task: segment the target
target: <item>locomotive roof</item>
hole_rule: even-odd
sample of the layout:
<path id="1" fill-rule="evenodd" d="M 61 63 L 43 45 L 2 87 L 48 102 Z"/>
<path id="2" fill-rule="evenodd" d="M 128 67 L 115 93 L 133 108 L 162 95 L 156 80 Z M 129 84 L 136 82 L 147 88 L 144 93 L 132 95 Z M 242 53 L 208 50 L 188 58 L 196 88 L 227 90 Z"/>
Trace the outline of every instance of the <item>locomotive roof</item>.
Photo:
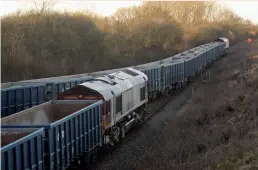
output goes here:
<path id="1" fill-rule="evenodd" d="M 119 69 L 114 69 L 108 70 L 100 71 L 89 73 L 88 74 L 88 75 L 92 76 L 94 77 L 92 78 L 101 76 L 105 75 L 110 74 L 123 69 L 124 68 L 117 68 Z"/>
<path id="2" fill-rule="evenodd" d="M 120 70 L 111 74 L 95 78 L 93 80 L 85 82 L 86 83 L 80 84 L 80 85 L 88 88 L 98 92 L 99 93 L 103 96 L 105 100 L 108 100 L 114 96 L 116 96 L 129 89 L 139 84 L 141 84 L 147 82 L 148 78 L 145 74 L 132 68 L 127 68 Z"/>

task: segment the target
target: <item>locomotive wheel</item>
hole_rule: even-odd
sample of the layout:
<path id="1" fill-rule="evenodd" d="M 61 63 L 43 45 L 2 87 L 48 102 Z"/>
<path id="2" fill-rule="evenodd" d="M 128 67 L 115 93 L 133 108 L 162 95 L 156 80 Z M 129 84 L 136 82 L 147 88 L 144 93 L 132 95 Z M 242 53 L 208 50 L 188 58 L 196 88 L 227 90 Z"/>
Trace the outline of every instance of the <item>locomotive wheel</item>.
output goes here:
<path id="1" fill-rule="evenodd" d="M 183 88 L 184 86 L 184 82 L 180 82 L 180 88 Z"/>
<path id="2" fill-rule="evenodd" d="M 175 83 L 174 88 L 175 86 L 175 91 L 177 91 L 178 87 L 178 83 Z"/>
<path id="3" fill-rule="evenodd" d="M 181 89 L 182 85 L 181 81 L 179 84 L 178 82 L 178 89 Z"/>
<path id="4" fill-rule="evenodd" d="M 173 94 L 174 88 L 172 84 L 170 89 L 168 89 L 168 94 L 171 95 Z"/>
<path id="5" fill-rule="evenodd" d="M 151 93 L 149 93 L 149 100 L 152 101 L 153 101 L 153 92 Z"/>
<path id="6" fill-rule="evenodd" d="M 147 114 L 146 110 L 143 110 L 141 114 L 142 115 L 141 119 L 142 118 L 141 120 L 143 121 L 140 123 L 143 123 Z"/>
<path id="7" fill-rule="evenodd" d="M 181 87 L 181 84 L 180 86 L 181 83 L 178 83 L 177 85 L 177 89 L 178 91 Z"/>
<path id="8" fill-rule="evenodd" d="M 189 77 L 188 78 L 186 82 L 186 84 L 189 84 L 191 81 L 191 76 Z"/>
<path id="9" fill-rule="evenodd" d="M 159 98 L 163 95 L 162 94 L 161 92 L 157 92 L 157 98 Z"/>
<path id="10" fill-rule="evenodd" d="M 153 99 L 156 99 L 157 97 L 157 91 L 153 92 Z"/>
<path id="11" fill-rule="evenodd" d="M 166 88 L 164 91 L 164 96 L 168 96 L 169 94 L 169 88 Z"/>

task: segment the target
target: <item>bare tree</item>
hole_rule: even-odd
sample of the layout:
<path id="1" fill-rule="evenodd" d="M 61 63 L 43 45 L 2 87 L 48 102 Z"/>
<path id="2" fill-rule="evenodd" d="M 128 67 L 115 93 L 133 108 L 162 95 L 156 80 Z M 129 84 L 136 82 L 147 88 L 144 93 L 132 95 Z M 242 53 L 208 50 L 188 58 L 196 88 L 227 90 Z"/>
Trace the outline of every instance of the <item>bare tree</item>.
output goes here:
<path id="1" fill-rule="evenodd" d="M 33 1 L 34 3 L 34 5 L 36 9 L 36 12 L 40 14 L 43 14 L 51 10 L 55 4 L 53 3 L 55 2 L 48 0 L 44 0 L 40 2 L 42 3 L 40 3 L 35 0 Z"/>

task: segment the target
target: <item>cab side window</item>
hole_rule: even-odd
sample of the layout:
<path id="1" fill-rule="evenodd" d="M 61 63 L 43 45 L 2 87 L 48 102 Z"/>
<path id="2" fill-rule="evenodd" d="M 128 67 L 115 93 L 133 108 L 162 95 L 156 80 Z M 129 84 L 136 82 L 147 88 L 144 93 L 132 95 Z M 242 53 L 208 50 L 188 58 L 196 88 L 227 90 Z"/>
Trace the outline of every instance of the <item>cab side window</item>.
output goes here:
<path id="1" fill-rule="evenodd" d="M 140 90 L 140 101 L 146 100 L 145 99 L 145 87 L 142 87 Z"/>
<path id="2" fill-rule="evenodd" d="M 122 110 L 122 95 L 118 96 L 116 98 L 116 113 L 123 111 Z"/>

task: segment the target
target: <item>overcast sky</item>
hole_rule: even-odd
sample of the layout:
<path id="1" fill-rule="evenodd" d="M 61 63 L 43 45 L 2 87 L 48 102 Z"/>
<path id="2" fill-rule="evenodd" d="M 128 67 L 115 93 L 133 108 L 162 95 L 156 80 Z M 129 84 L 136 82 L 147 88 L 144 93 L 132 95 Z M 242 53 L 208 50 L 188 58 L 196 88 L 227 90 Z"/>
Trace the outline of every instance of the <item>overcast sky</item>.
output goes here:
<path id="1" fill-rule="evenodd" d="M 79 10 L 83 10 L 87 9 L 106 16 L 111 15 L 119 8 L 122 7 L 127 7 L 135 5 L 139 5 L 142 4 L 142 1 L 121 1 L 123 0 L 117 1 L 99 1 L 77 0 L 52 0 L 53 5 L 54 4 L 53 8 L 56 10 L 61 10 L 59 11 L 67 10 L 74 11 Z M 221 1 L 217 1 L 217 3 L 224 5 L 230 8 L 239 15 L 243 17 L 244 18 L 249 19 L 255 23 L 258 24 L 258 1 L 254 0 L 255 1 L 225 1 L 219 0 Z M 30 9 L 35 7 L 35 4 L 33 0 L 1 0 L 1 15 L 3 15 L 7 14 L 11 12 L 14 12 L 18 9 L 25 10 Z M 40 0 L 36 0 L 37 3 L 40 4 Z"/>

